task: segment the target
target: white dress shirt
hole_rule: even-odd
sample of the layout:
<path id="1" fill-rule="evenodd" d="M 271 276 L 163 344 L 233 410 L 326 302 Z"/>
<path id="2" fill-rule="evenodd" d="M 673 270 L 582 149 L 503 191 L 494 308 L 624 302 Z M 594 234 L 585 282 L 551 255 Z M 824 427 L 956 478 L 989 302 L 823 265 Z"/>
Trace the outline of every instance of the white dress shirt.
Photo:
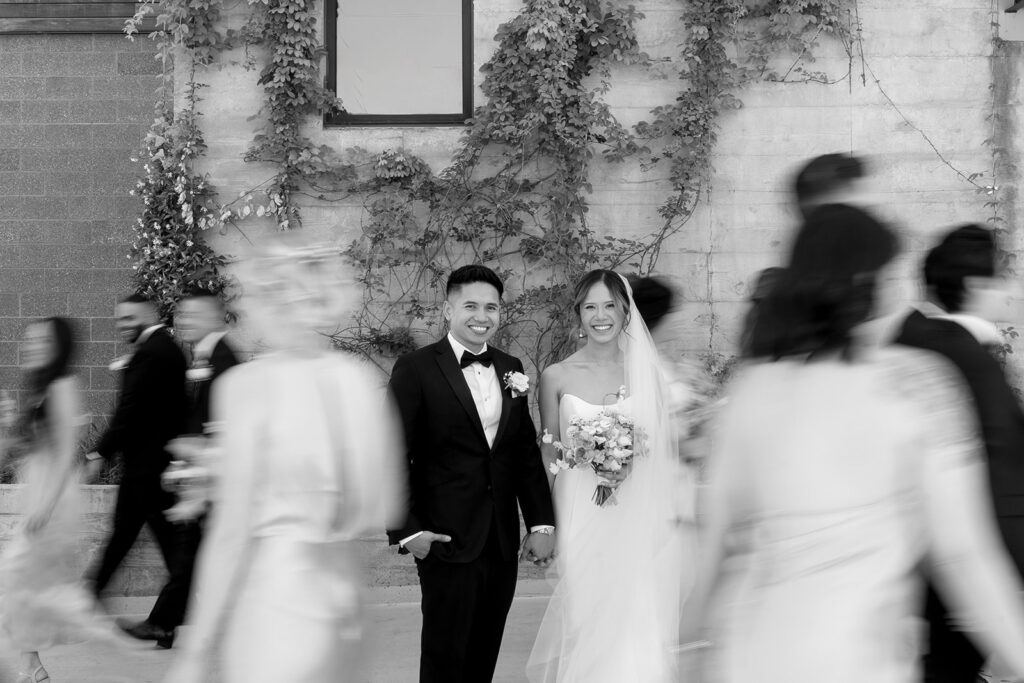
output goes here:
<path id="1" fill-rule="evenodd" d="M 493 447 L 499 425 L 503 397 L 500 383 L 494 365 L 485 366 L 480 363 L 473 363 L 462 370 L 476 407 L 489 446 Z M 461 362 L 463 354 L 470 351 L 449 333 L 447 339 L 455 354 L 457 362 Z M 419 536 L 423 532 L 419 532 L 399 541 L 399 546 L 403 547 L 409 541 Z M 543 529 L 553 529 L 553 527 L 542 525 L 530 528 L 531 533 Z M 482 353 L 488 349 L 486 343 L 478 353 Z"/>
<path id="2" fill-rule="evenodd" d="M 500 420 L 502 400 L 502 394 L 496 371 L 493 364 L 486 366 L 480 363 L 473 363 L 462 370 L 475 404 L 487 440 L 488 446 L 493 447 Z M 461 362 L 463 354 L 470 351 L 460 343 L 449 333 L 447 338 L 455 353 L 457 362 Z M 479 353 L 483 353 L 487 348 L 486 343 Z"/>

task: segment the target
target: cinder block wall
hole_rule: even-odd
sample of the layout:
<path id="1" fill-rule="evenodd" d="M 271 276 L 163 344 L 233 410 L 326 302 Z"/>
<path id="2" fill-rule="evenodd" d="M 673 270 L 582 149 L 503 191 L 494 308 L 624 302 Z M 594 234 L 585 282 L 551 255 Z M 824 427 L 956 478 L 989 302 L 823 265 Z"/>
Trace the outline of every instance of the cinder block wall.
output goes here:
<path id="1" fill-rule="evenodd" d="M 139 201 L 129 195 L 138 167 L 129 159 L 136 155 L 151 118 L 160 64 L 155 60 L 152 42 L 144 37 L 131 43 L 123 35 L 0 35 L 0 388 L 13 387 L 17 376 L 17 341 L 26 323 L 36 317 L 59 314 L 75 317 L 83 344 L 76 362 L 87 411 L 98 416 L 111 412 L 117 379 L 106 367 L 118 353 L 112 317 L 115 303 L 129 285 L 130 264 L 126 258 Z"/>

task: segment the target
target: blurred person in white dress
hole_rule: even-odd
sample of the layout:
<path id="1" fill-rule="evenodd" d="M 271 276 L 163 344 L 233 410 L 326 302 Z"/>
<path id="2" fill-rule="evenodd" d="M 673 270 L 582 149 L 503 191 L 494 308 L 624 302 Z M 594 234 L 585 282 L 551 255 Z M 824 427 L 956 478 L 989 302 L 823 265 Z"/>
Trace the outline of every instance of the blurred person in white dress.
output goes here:
<path id="1" fill-rule="evenodd" d="M 621 411 L 634 420 L 644 453 L 636 455 L 627 472 L 599 477 L 591 468 L 562 470 L 555 476 L 553 490 L 558 532 L 557 582 L 527 665 L 529 681 L 549 683 L 658 683 L 676 680 L 670 648 L 676 643 L 681 590 L 686 588 L 685 576 L 693 576 L 692 534 L 678 525 L 678 497 L 689 492 L 677 488 L 678 458 L 672 420 L 669 385 L 652 339 L 634 303 L 627 279 L 610 270 L 596 270 L 585 275 L 575 287 L 574 306 L 585 345 L 566 359 L 546 368 L 539 383 L 542 428 L 568 442 L 567 429 L 573 417 L 592 418 L 603 410 Z M 599 505 L 593 500 L 596 486 L 605 478 L 615 487 L 615 504 Z M 552 444 L 544 445 L 544 456 L 549 463 L 558 457 Z M 616 402 L 623 386 L 626 398 Z"/>
<path id="2" fill-rule="evenodd" d="M 210 525 L 198 559 L 197 588 L 182 655 L 172 666 L 166 680 L 176 683 L 204 682 L 216 668 L 225 683 L 334 683 L 340 676 L 355 675 L 362 643 L 362 573 L 350 540 L 380 529 L 398 513 L 401 499 L 398 430 L 379 381 L 355 359 L 330 349 L 323 333 L 333 331 L 357 294 L 335 247 L 299 246 L 280 240 L 249 261 L 240 277 L 245 299 L 271 353 L 226 371 L 213 389 L 212 416 L 222 451 Z"/>
<path id="3" fill-rule="evenodd" d="M 1021 585 L 997 534 L 969 397 L 954 369 L 942 357 L 914 349 L 867 345 L 858 330 L 870 317 L 885 313 L 896 287 L 890 265 L 898 249 L 895 235 L 865 212 L 849 206 L 829 205 L 812 212 L 796 237 L 788 267 L 766 301 L 748 341 L 747 355 L 768 361 L 744 368 L 733 381 L 728 402 L 715 429 L 698 586 L 684 615 L 683 650 L 703 652 L 706 680 L 741 683 L 863 683 L 909 683 L 919 680 L 918 659 L 923 564 L 932 570 L 939 590 L 983 649 L 1001 655 L 1018 675 L 1024 675 L 1024 606 Z M 735 594 L 712 600 L 732 556 L 744 561 L 750 575 Z M 725 623 L 716 633 L 709 624 Z"/>
<path id="4" fill-rule="evenodd" d="M 83 421 L 77 385 L 70 366 L 75 347 L 71 322 L 55 316 L 31 323 L 26 329 L 21 349 L 23 380 L 20 412 L 9 403 L 5 407 L 5 440 L 0 464 L 17 462 L 21 513 L 24 521 L 0 559 L 0 623 L 11 642 L 22 651 L 19 683 L 37 683 L 50 680 L 38 653 L 54 646 L 98 638 L 115 642 L 110 625 L 95 618 L 92 596 L 80 582 L 74 559 L 84 510 L 80 491 L 82 470 L 78 456 L 78 439 Z"/>

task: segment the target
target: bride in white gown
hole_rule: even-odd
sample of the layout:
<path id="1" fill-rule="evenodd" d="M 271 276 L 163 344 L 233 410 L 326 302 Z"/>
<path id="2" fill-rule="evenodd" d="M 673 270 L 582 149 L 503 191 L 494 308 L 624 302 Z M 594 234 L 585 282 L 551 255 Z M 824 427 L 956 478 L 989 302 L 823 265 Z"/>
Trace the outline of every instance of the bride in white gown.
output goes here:
<path id="1" fill-rule="evenodd" d="M 546 369 L 541 377 L 540 402 L 542 426 L 565 439 L 565 430 L 573 416 L 593 416 L 603 410 L 622 410 L 631 416 L 644 435 L 646 453 L 636 456 L 628 476 L 616 480 L 615 504 L 597 505 L 592 499 L 600 479 L 592 470 L 575 469 L 558 472 L 554 482 L 554 499 L 557 517 L 558 557 L 555 567 L 559 577 L 526 669 L 532 682 L 583 683 L 659 683 L 674 680 L 675 673 L 670 650 L 677 640 L 680 599 L 693 573 L 693 532 L 676 524 L 679 497 L 693 494 L 675 489 L 677 460 L 669 415 L 666 385 L 652 340 L 633 303 L 626 279 L 609 270 L 589 272 L 576 287 L 575 306 L 586 345 L 567 359 Z M 627 396 L 620 404 L 616 399 L 623 385 Z M 553 446 L 546 446 L 546 457 L 554 458 Z"/>

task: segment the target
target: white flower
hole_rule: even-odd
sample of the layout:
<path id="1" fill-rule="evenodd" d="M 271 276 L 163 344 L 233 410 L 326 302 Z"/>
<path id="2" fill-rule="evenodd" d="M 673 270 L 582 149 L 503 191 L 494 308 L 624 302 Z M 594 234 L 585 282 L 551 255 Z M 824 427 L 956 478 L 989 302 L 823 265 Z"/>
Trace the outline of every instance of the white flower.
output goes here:
<path id="1" fill-rule="evenodd" d="M 126 369 L 131 359 L 131 354 L 126 354 L 115 359 L 108 365 L 110 371 L 117 372 Z"/>
<path id="2" fill-rule="evenodd" d="M 546 444 L 552 444 L 554 440 L 553 435 L 549 431 L 545 429 L 542 438 L 542 442 Z"/>
<path id="3" fill-rule="evenodd" d="M 525 395 L 530 390 L 529 381 L 529 377 L 523 373 L 511 371 L 504 374 L 505 387 L 509 389 L 514 397 Z"/>

